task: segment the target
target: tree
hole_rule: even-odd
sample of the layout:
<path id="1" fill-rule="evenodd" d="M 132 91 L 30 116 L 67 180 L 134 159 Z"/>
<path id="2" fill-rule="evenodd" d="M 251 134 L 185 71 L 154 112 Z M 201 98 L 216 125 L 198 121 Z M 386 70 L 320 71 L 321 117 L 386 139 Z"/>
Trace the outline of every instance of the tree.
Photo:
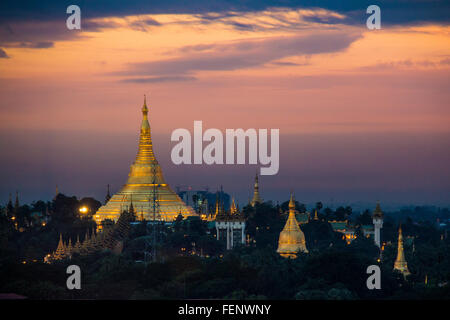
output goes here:
<path id="1" fill-rule="evenodd" d="M 345 208 L 341 206 L 337 208 L 334 215 L 336 220 L 341 221 L 345 220 L 346 218 L 346 212 L 347 212 Z"/>
<path id="2" fill-rule="evenodd" d="M 366 209 L 363 213 L 358 216 L 357 216 L 355 220 L 356 224 L 361 225 L 368 225 L 372 224 L 372 217 L 369 210 Z"/>
<path id="3" fill-rule="evenodd" d="M 316 202 L 315 208 L 319 213 L 320 211 L 323 207 L 323 206 L 322 202 L 318 201 L 320 202 Z"/>
<path id="4" fill-rule="evenodd" d="M 333 211 L 329 208 L 328 207 L 324 209 L 325 217 L 325 219 L 329 221 L 330 220 L 334 220 L 332 219 L 333 217 Z"/>

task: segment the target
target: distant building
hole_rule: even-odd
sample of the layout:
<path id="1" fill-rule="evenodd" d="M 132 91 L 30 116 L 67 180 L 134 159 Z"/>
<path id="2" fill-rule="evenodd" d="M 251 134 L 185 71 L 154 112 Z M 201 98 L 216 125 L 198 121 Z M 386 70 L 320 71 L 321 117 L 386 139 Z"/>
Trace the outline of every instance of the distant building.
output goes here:
<path id="1" fill-rule="evenodd" d="M 308 212 L 297 212 L 295 215 L 296 219 L 300 225 L 308 223 L 310 220 L 310 213 Z"/>
<path id="2" fill-rule="evenodd" d="M 375 236 L 375 229 L 373 225 L 361 225 L 361 227 L 362 235 L 367 238 L 374 238 Z M 378 247 L 378 244 L 377 245 Z"/>
<path id="3" fill-rule="evenodd" d="M 383 219 L 384 215 L 382 211 L 381 210 L 379 202 L 378 202 L 372 216 L 373 220 L 374 230 L 374 240 L 376 245 L 380 248 L 381 246 L 381 230 L 383 226 Z"/>
<path id="4" fill-rule="evenodd" d="M 218 198 L 216 202 L 215 224 L 216 230 L 216 236 L 217 240 L 222 241 L 226 243 L 226 249 L 229 250 L 236 246 L 245 244 L 245 227 L 246 223 L 243 214 L 239 210 L 235 203 L 233 198 L 230 209 L 225 211 Z"/>
<path id="5" fill-rule="evenodd" d="M 328 221 L 334 231 L 338 232 L 343 234 L 342 238 L 349 244 L 356 238 L 355 228 L 354 227 L 349 225 L 347 220 L 342 221 L 338 221 L 334 220 L 335 221 Z"/>
<path id="6" fill-rule="evenodd" d="M 210 192 L 206 190 L 188 190 L 177 190 L 177 193 L 182 200 L 188 205 L 192 207 L 201 217 L 203 220 L 206 217 L 211 215 L 211 213 L 214 213 L 215 208 L 214 206 L 217 195 L 218 194 L 226 211 L 230 208 L 230 200 L 231 198 L 229 194 L 225 193 L 222 189 L 215 194 Z"/>

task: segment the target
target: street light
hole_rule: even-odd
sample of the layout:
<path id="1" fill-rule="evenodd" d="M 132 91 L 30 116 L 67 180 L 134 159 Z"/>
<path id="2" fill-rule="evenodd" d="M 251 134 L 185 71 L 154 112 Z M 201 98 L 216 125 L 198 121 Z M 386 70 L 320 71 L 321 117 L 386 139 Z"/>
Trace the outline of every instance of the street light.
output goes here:
<path id="1" fill-rule="evenodd" d="M 89 209 L 87 206 L 83 206 L 79 208 L 79 212 L 83 214 L 84 214 L 88 213 Z"/>

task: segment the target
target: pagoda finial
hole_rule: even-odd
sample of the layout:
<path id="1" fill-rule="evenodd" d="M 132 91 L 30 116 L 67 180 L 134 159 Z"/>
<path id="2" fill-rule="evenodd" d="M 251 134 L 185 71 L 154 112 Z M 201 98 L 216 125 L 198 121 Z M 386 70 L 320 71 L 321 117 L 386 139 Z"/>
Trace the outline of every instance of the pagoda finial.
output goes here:
<path id="1" fill-rule="evenodd" d="M 155 163 L 156 160 L 154 156 L 153 149 L 153 142 L 152 144 L 150 125 L 148 119 L 148 110 L 145 95 L 144 97 L 144 103 L 142 109 L 142 114 L 143 116 L 141 124 L 139 144 L 138 153 L 136 157 L 134 164 L 142 165 L 143 164 L 147 165 L 150 163 Z M 130 172 L 134 177 L 134 172 Z M 135 174 L 138 175 L 138 173 Z"/>
<path id="2" fill-rule="evenodd" d="M 237 208 L 236 206 L 234 197 L 232 197 L 232 201 L 230 211 L 231 214 L 235 214 L 237 212 Z"/>
<path id="3" fill-rule="evenodd" d="M 289 205 L 289 209 L 295 210 L 295 202 L 293 193 L 291 190 Z"/>
<path id="4" fill-rule="evenodd" d="M 144 93 L 144 103 L 142 109 L 143 114 L 144 118 L 146 118 L 148 113 L 148 108 L 146 102 L 146 96 Z"/>

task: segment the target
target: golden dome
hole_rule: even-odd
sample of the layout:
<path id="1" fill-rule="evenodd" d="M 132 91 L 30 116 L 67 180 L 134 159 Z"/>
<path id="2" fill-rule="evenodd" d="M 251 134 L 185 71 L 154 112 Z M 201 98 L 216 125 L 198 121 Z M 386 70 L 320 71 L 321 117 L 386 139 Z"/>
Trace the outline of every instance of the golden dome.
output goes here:
<path id="1" fill-rule="evenodd" d="M 285 257 L 296 258 L 298 252 L 308 253 L 304 234 L 300 228 L 298 222 L 295 217 L 295 204 L 294 199 L 291 193 L 291 198 L 289 204 L 289 215 L 286 223 L 283 229 L 280 234 L 278 243 L 278 247 L 277 251 L 281 256 Z"/>

